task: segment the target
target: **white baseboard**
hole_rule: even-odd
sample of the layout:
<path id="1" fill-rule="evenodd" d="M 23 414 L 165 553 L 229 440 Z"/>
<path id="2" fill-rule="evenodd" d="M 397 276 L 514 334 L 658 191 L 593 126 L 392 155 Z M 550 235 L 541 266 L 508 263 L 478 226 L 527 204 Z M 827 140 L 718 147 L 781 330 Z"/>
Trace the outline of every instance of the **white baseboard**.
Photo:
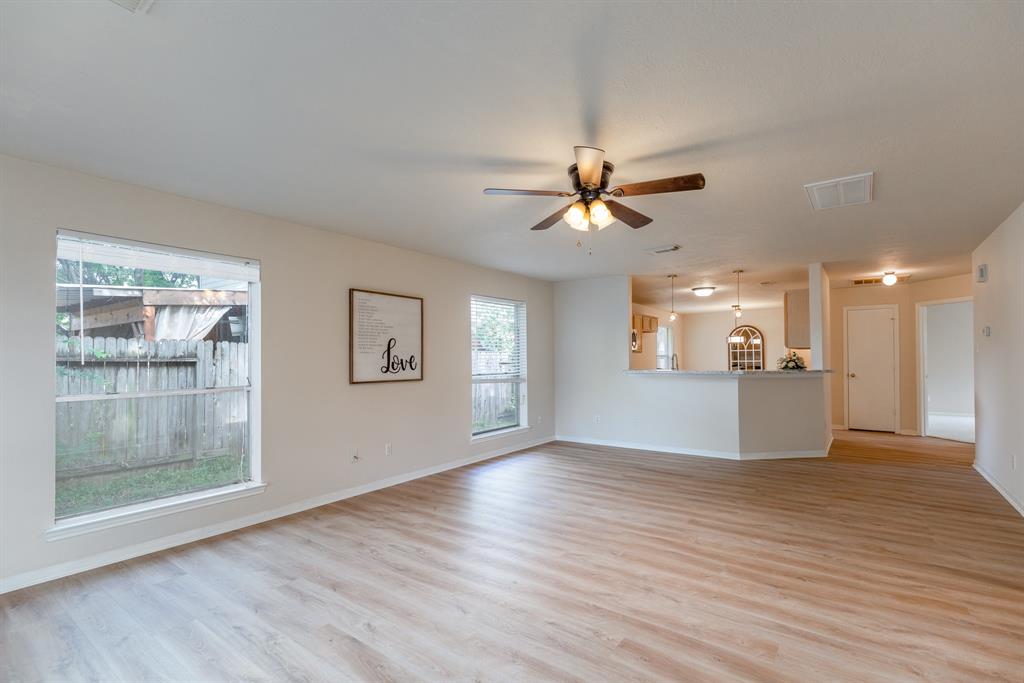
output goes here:
<path id="1" fill-rule="evenodd" d="M 975 462 L 972 467 L 1022 516 L 1024 516 L 1024 503 L 1015 500 L 1005 488 L 989 473 L 976 462 Z"/>
<path id="2" fill-rule="evenodd" d="M 125 547 L 119 548 L 83 558 L 6 577 L 0 578 L 0 594 L 57 579 L 225 533 L 293 514 L 324 505 L 446 471 L 540 445 L 552 441 L 549 436 L 453 461 L 394 476 L 389 478 L 299 501 L 273 509 Z"/>
<path id="3" fill-rule="evenodd" d="M 832 424 L 831 426 L 832 430 L 836 430 L 843 431 L 848 430 L 848 429 L 847 425 L 843 424 Z"/>
<path id="4" fill-rule="evenodd" d="M 752 452 L 724 451 L 676 447 L 643 443 L 606 440 L 575 436 L 555 436 L 556 440 L 591 445 L 595 445 L 673 454 L 735 460 L 751 460 L 825 457 L 831 444 L 831 438 L 825 450 L 792 451 Z"/>

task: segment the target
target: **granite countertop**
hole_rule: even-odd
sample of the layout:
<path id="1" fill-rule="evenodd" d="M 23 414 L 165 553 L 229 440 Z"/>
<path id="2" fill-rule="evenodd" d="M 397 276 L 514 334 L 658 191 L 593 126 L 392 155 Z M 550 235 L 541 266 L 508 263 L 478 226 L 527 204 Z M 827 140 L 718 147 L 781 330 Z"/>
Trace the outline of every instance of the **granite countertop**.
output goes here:
<path id="1" fill-rule="evenodd" d="M 783 370 L 741 371 L 713 370 L 659 370 L 643 369 L 641 370 L 625 370 L 625 374 L 646 375 L 687 376 L 726 376 L 749 377 L 792 378 L 798 378 L 812 376 L 821 376 L 832 372 L 832 370 L 807 370 L 803 371 Z"/>

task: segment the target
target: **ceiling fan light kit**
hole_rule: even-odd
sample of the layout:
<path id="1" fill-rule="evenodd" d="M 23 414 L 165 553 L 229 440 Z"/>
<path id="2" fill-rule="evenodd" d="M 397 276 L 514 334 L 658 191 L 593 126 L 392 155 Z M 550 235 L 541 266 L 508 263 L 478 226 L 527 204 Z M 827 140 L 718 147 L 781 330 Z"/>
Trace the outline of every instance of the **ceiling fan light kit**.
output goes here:
<path id="1" fill-rule="evenodd" d="M 629 184 L 610 188 L 610 180 L 615 168 L 613 164 L 604 159 L 605 151 L 599 148 L 586 146 L 575 146 L 574 150 L 576 162 L 567 169 L 574 192 L 494 188 L 486 188 L 483 194 L 502 196 L 540 196 L 579 197 L 575 202 L 549 216 L 531 228 L 531 230 L 546 230 L 562 219 L 573 229 L 586 232 L 594 228 L 600 230 L 619 220 L 636 230 L 654 220 L 612 199 L 602 199 L 602 197 L 623 197 L 704 189 L 705 177 L 700 173 Z"/>

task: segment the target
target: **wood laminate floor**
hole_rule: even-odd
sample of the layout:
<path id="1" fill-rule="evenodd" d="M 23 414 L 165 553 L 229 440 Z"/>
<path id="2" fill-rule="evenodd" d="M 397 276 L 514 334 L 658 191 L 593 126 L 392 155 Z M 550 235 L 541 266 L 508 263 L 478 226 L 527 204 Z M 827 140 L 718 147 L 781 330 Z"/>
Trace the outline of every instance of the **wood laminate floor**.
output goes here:
<path id="1" fill-rule="evenodd" d="M 936 453 L 929 440 L 837 432 L 833 458 L 739 462 L 556 443 L 462 468 L 240 531 L 0 597 L 0 681 L 116 680 L 517 681 L 1014 681 L 1024 681 L 1024 520 L 952 451 Z"/>

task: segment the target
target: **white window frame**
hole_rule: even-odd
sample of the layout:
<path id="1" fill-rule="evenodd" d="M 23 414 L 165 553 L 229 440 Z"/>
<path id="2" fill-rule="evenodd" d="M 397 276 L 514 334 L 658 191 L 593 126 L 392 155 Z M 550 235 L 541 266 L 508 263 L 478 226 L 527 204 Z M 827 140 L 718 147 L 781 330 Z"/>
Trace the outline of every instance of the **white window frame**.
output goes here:
<path id="1" fill-rule="evenodd" d="M 262 477 L 261 438 L 261 280 L 249 281 L 249 302 L 247 311 L 249 360 L 248 415 L 250 476 L 248 481 L 125 505 L 105 510 L 60 518 L 56 518 L 56 476 L 51 479 L 50 500 L 53 522 L 50 528 L 43 533 L 46 541 L 54 541 L 154 518 L 263 493 L 267 486 Z M 59 229 L 56 236 L 91 240 L 143 250 L 157 251 L 186 258 L 198 258 L 238 264 L 240 269 L 252 266 L 259 267 L 259 260 L 155 244 L 64 229 Z M 130 394 L 121 394 L 121 398 L 142 397 L 150 392 L 138 392 Z M 220 389 L 181 390 L 190 393 L 209 393 Z M 86 400 L 69 395 L 65 400 Z M 53 263 L 57 257 L 55 240 L 55 249 Z M 165 391 L 158 395 L 168 395 Z"/>
<path id="2" fill-rule="evenodd" d="M 512 304 L 522 308 L 522 314 L 518 316 L 522 323 L 519 333 L 520 353 L 520 374 L 513 378 L 497 378 L 489 376 L 474 376 L 472 368 L 472 349 L 470 355 L 470 367 L 471 385 L 481 384 L 514 383 L 519 384 L 518 418 L 517 425 L 479 432 L 473 432 L 474 416 L 472 412 L 472 390 L 470 401 L 470 441 L 483 440 L 502 436 L 511 433 L 529 429 L 528 390 L 528 309 L 526 301 L 483 295 L 471 294 L 469 307 L 471 319 L 469 335 L 472 348 L 472 309 L 474 300 L 490 301 L 502 304 Z"/>

